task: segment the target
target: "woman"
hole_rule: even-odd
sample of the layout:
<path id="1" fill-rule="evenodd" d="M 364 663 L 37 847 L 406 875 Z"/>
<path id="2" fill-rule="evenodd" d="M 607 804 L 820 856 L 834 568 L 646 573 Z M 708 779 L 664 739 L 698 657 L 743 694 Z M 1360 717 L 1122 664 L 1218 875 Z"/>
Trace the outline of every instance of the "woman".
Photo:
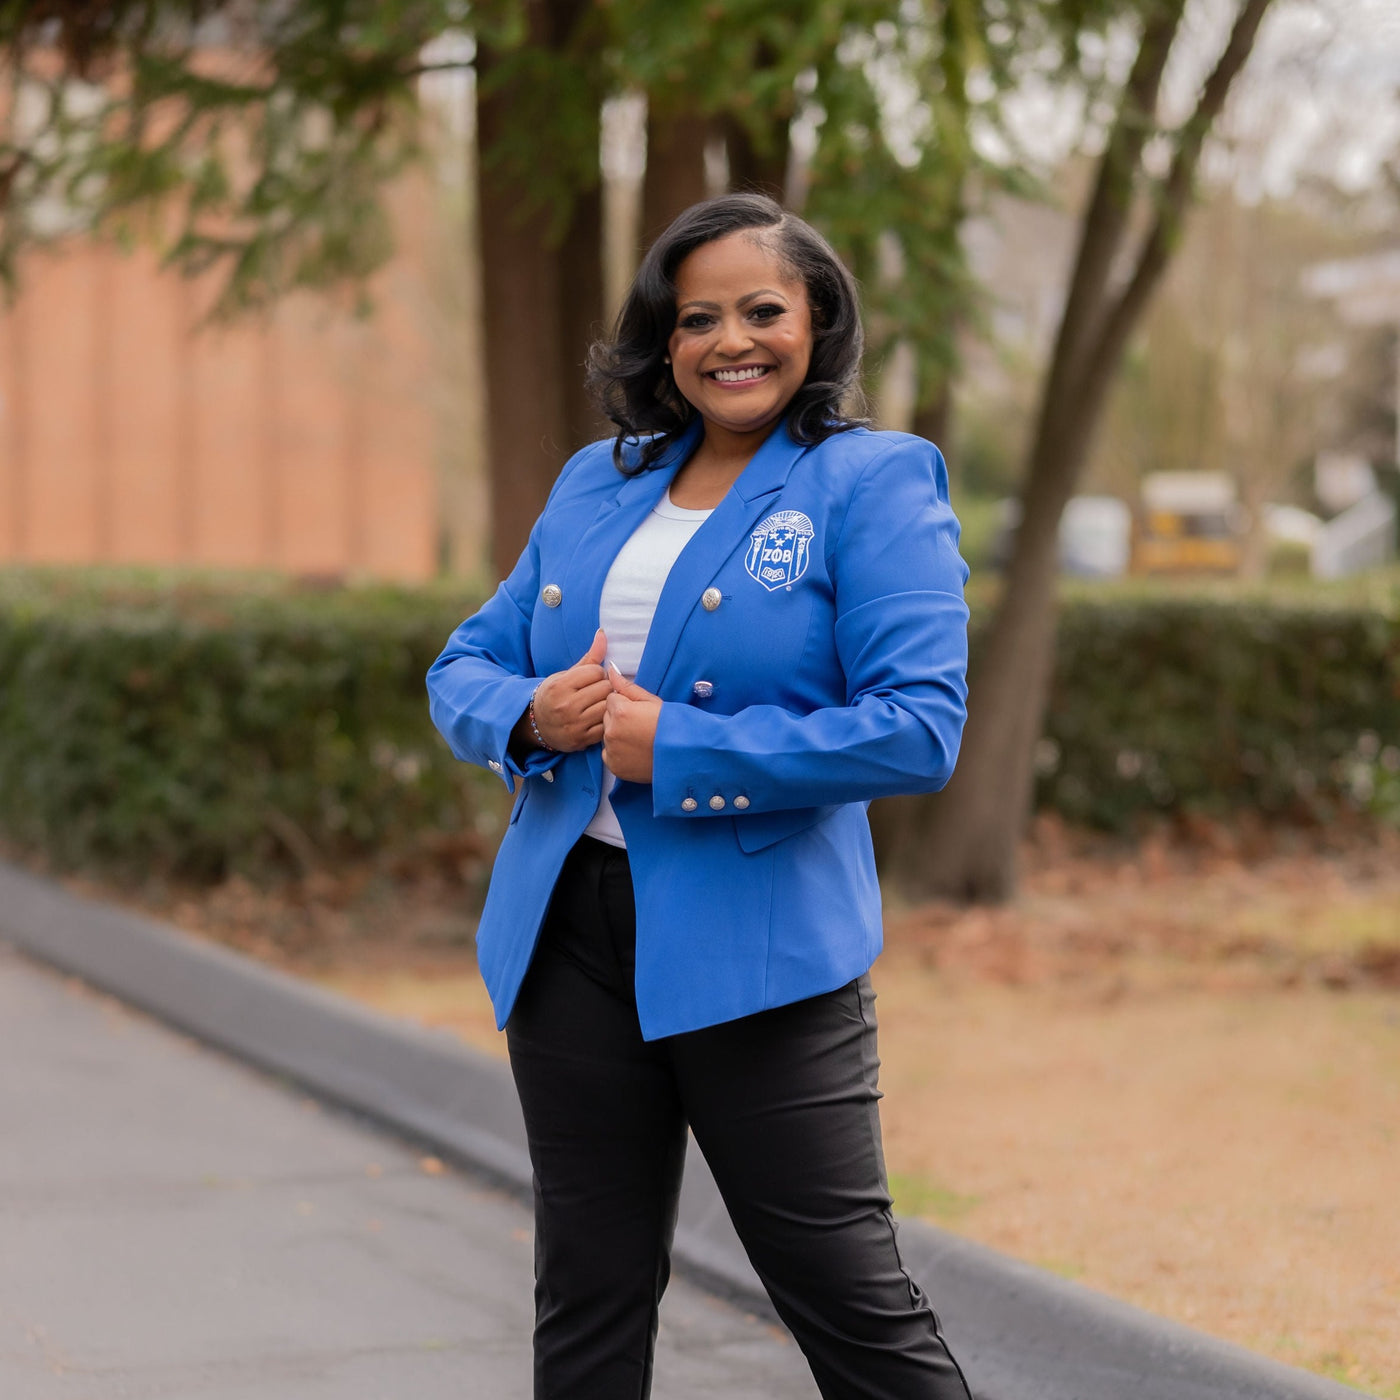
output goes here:
<path id="1" fill-rule="evenodd" d="M 491 600 L 457 630 L 428 676 L 433 718 L 457 755 L 523 784 L 498 856 L 478 935 L 478 959 L 507 1041 L 527 1127 L 536 1186 L 535 1396 L 556 1400 L 646 1397 L 689 1125 L 706 1157 L 753 1264 L 827 1397 L 967 1397 L 930 1307 L 898 1258 L 880 1143 L 873 997 L 866 972 L 882 945 L 879 900 L 865 806 L 873 796 L 937 789 L 951 774 L 965 712 L 965 577 L 941 454 L 920 438 L 868 431 L 842 409 L 856 391 L 862 343 L 854 282 L 812 228 L 760 195 L 730 195 L 688 209 L 649 250 L 619 317 L 613 342 L 595 350 L 591 382 L 619 435 L 580 451 L 564 468 L 516 568 Z"/>

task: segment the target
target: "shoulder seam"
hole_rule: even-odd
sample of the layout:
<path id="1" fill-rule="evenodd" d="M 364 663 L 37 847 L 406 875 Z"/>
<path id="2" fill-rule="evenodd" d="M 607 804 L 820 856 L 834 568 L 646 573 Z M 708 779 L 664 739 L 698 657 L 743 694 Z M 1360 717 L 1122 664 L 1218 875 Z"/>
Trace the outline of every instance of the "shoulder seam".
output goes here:
<path id="1" fill-rule="evenodd" d="M 839 552 L 847 525 L 851 506 L 866 478 L 875 468 L 892 454 L 905 446 L 909 440 L 927 442 L 923 439 L 914 439 L 909 435 L 882 443 L 880 450 L 871 455 L 862 467 L 848 495 L 833 552 Z"/>
<path id="2" fill-rule="evenodd" d="M 570 478 L 587 463 L 591 462 L 611 447 L 612 439 L 602 439 L 586 445 L 570 456 L 562 467 L 551 488 L 549 495 L 551 500 L 565 481 Z"/>

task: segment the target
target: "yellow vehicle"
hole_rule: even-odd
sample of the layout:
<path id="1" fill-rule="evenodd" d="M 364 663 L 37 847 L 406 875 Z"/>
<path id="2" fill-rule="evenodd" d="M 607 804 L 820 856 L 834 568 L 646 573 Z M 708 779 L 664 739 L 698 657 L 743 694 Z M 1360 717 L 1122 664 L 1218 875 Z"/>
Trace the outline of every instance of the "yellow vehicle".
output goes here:
<path id="1" fill-rule="evenodd" d="M 1134 521 L 1131 571 L 1135 574 L 1233 574 L 1238 572 L 1241 556 L 1241 513 L 1233 480 L 1227 474 L 1214 472 L 1163 472 L 1146 475 L 1141 486 L 1141 509 Z"/>

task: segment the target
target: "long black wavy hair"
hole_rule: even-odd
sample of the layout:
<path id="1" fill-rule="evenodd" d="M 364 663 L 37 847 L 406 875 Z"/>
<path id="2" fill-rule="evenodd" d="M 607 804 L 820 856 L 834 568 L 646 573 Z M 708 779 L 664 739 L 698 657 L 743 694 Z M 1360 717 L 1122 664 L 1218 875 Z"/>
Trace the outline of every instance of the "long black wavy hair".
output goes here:
<path id="1" fill-rule="evenodd" d="M 859 385 L 863 339 L 856 282 L 829 244 L 808 224 L 763 194 L 733 193 L 693 205 L 674 220 L 646 253 L 619 313 L 611 340 L 595 343 L 589 355 L 588 388 L 602 411 L 618 428 L 613 451 L 614 463 L 627 475 L 653 468 L 673 436 L 694 420 L 695 410 L 676 387 L 665 353 L 676 323 L 676 272 L 685 258 L 700 246 L 744 230 L 754 230 L 779 257 L 787 274 L 804 282 L 812 316 L 813 348 L 807 376 L 786 410 L 790 432 L 796 441 L 809 445 L 866 422 L 848 410 L 863 411 L 865 404 Z M 623 445 L 640 443 L 639 461 L 632 467 L 624 461 Z"/>

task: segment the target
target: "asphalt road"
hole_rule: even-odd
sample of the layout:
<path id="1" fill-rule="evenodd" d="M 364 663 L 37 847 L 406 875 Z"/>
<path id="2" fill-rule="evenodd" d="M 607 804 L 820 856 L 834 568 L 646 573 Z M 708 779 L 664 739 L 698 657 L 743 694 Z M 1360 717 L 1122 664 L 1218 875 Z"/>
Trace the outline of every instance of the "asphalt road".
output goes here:
<path id="1" fill-rule="evenodd" d="M 151 1021 L 123 1004 L 29 962 L 0 944 L 0 1396 L 10 1400 L 525 1400 L 530 1394 L 531 1221 L 519 1203 L 449 1169 L 425 1169 L 421 1152 Z M 816 1393 L 798 1351 L 774 1329 L 677 1279 L 664 1302 L 655 1400 L 812 1400 Z"/>

